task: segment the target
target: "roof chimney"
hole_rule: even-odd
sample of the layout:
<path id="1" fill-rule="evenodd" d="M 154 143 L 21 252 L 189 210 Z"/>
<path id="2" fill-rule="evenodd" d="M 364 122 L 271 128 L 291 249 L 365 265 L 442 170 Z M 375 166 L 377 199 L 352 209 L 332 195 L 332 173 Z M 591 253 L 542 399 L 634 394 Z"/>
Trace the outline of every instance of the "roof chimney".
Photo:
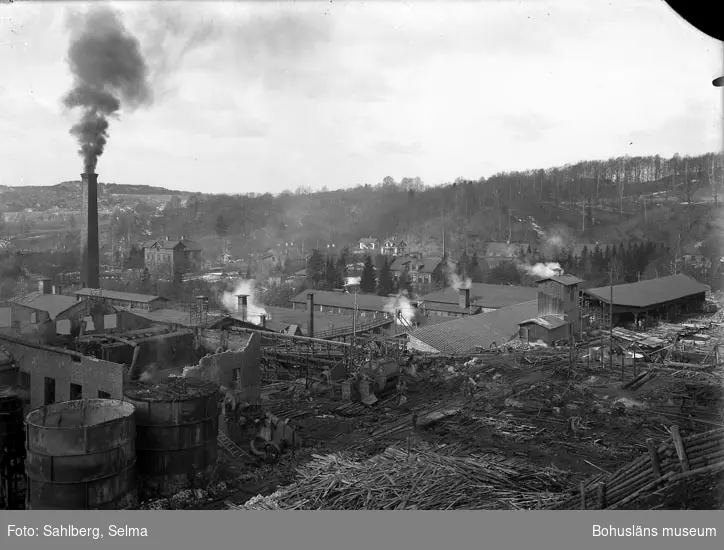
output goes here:
<path id="1" fill-rule="evenodd" d="M 463 309 L 469 309 L 470 305 L 470 288 L 459 288 L 459 306 Z"/>
<path id="2" fill-rule="evenodd" d="M 266 315 L 262 315 L 260 316 L 261 324 L 262 328 L 266 329 L 266 320 L 267 316 Z"/>
<path id="3" fill-rule="evenodd" d="M 309 318 L 308 323 L 308 337 L 314 337 L 314 292 L 307 292 L 307 309 Z"/>
<path id="4" fill-rule="evenodd" d="M 99 289 L 100 272 L 98 214 L 97 190 L 98 180 L 98 175 L 87 169 L 85 173 L 81 174 L 82 186 L 82 208 L 85 215 L 81 232 L 81 255 L 82 259 L 81 280 L 83 287 Z"/>
<path id="5" fill-rule="evenodd" d="M 237 311 L 240 312 L 243 321 L 247 321 L 247 315 L 248 295 L 237 295 Z"/>
<path id="6" fill-rule="evenodd" d="M 42 294 L 50 294 L 51 292 L 51 279 L 47 278 L 42 278 L 38 280 L 38 291 Z"/>
<path id="7" fill-rule="evenodd" d="M 52 293 L 56 295 L 61 295 L 62 293 L 62 285 L 58 284 L 57 284 L 52 287 Z"/>

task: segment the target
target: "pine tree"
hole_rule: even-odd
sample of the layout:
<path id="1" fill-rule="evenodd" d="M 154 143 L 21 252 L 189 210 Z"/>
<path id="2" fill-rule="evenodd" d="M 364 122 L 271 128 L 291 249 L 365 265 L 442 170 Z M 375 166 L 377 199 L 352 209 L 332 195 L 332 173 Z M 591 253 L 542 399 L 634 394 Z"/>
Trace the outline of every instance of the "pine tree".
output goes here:
<path id="1" fill-rule="evenodd" d="M 325 266 L 324 259 L 318 249 L 313 249 L 312 253 L 307 262 L 306 271 L 307 279 L 315 285 L 317 285 L 325 278 Z"/>
<path id="2" fill-rule="evenodd" d="M 336 263 L 335 269 L 336 281 L 336 285 L 339 289 L 344 286 L 347 275 L 347 271 L 346 262 L 344 255 L 340 255 Z"/>
<path id="3" fill-rule="evenodd" d="M 397 292 L 410 292 L 411 288 L 408 271 L 405 269 L 401 274 L 397 281 Z"/>
<path id="4" fill-rule="evenodd" d="M 334 287 L 337 279 L 336 274 L 336 269 L 333 258 L 329 257 L 326 262 L 325 275 L 325 281 L 330 287 Z"/>
<path id="5" fill-rule="evenodd" d="M 385 296 L 389 294 L 393 291 L 394 283 L 391 272 L 389 264 L 386 257 L 380 269 L 379 275 L 378 288 L 378 295 Z"/>
<path id="6" fill-rule="evenodd" d="M 376 286 L 376 279 L 374 267 L 373 262 L 370 256 L 368 255 L 365 260 L 363 272 L 361 277 L 360 286 L 360 290 L 364 293 L 374 293 Z"/>
<path id="7" fill-rule="evenodd" d="M 477 283 L 483 283 L 484 275 L 480 267 L 479 258 L 477 252 L 474 252 L 470 263 L 470 275 L 472 282 Z"/>

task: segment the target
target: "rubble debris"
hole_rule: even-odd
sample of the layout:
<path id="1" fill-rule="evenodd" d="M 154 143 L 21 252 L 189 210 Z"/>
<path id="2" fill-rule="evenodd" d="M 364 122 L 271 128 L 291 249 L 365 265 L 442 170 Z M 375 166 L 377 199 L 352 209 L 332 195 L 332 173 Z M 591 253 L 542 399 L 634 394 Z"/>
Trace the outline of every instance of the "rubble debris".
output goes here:
<path id="1" fill-rule="evenodd" d="M 560 499 L 561 493 L 567 486 L 567 473 L 553 469 L 536 469 L 520 460 L 491 455 L 455 456 L 454 449 L 436 448 L 416 444 L 409 452 L 399 447 L 390 447 L 380 454 L 362 461 L 344 453 L 315 455 L 312 461 L 299 468 L 296 482 L 266 497 L 257 497 L 242 505 L 233 505 L 237 509 L 320 509 L 352 510 L 365 509 L 388 510 L 495 509 L 533 509 Z"/>

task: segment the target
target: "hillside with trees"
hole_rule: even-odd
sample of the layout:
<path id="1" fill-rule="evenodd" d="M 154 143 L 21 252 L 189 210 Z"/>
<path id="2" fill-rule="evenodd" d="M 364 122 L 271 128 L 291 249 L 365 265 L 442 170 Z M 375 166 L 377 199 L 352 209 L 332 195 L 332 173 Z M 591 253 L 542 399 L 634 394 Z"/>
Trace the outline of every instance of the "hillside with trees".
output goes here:
<path id="1" fill-rule="evenodd" d="M 154 231 L 163 234 L 194 235 L 207 248 L 219 245 L 218 219 L 224 220 L 224 238 L 229 239 L 229 252 L 236 257 L 289 243 L 308 252 L 331 243 L 337 248 L 351 244 L 364 235 L 401 237 L 412 247 L 441 246 L 444 230 L 447 247 L 452 250 L 474 249 L 484 241 L 534 241 L 540 238 L 541 229 L 568 241 L 613 243 L 654 241 L 672 245 L 715 238 L 724 233 L 717 211 L 724 173 L 720 156 L 707 154 L 695 157 L 627 157 L 602 161 L 588 161 L 556 168 L 504 173 L 476 180 L 461 178 L 442 186 L 428 187 L 418 178 L 402 178 L 399 182 L 388 176 L 378 185 L 359 186 L 345 190 L 312 192 L 304 189 L 279 194 L 217 195 L 192 194 L 184 207 L 166 209 L 166 215 L 155 220 Z"/>

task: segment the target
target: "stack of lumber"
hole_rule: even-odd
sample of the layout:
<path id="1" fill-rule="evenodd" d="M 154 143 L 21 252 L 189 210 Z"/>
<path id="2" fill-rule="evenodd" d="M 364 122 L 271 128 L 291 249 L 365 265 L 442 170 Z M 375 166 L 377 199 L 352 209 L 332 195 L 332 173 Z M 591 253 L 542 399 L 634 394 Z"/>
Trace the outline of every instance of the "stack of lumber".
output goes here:
<path id="1" fill-rule="evenodd" d="M 597 478 L 581 486 L 579 494 L 553 504 L 550 509 L 624 509 L 629 504 L 657 490 L 663 485 L 675 483 L 692 477 L 710 475 L 715 472 L 724 470 L 724 429 L 717 429 L 696 434 L 682 440 L 677 426 L 672 426 L 671 431 L 671 440 L 663 443 L 657 447 L 651 439 L 646 440 L 649 452 L 606 478 Z"/>
<path id="2" fill-rule="evenodd" d="M 256 497 L 237 509 L 342 509 L 347 510 L 370 509 L 378 510 L 504 509 L 533 509 L 542 507 L 561 498 L 561 493 L 566 485 L 567 474 L 555 469 L 537 469 L 523 461 L 492 455 L 462 457 L 443 454 L 441 450 L 417 446 L 409 451 L 390 446 L 381 454 L 360 462 L 345 454 L 313 455 L 313 460 L 297 470 L 297 482 L 266 498 Z"/>

